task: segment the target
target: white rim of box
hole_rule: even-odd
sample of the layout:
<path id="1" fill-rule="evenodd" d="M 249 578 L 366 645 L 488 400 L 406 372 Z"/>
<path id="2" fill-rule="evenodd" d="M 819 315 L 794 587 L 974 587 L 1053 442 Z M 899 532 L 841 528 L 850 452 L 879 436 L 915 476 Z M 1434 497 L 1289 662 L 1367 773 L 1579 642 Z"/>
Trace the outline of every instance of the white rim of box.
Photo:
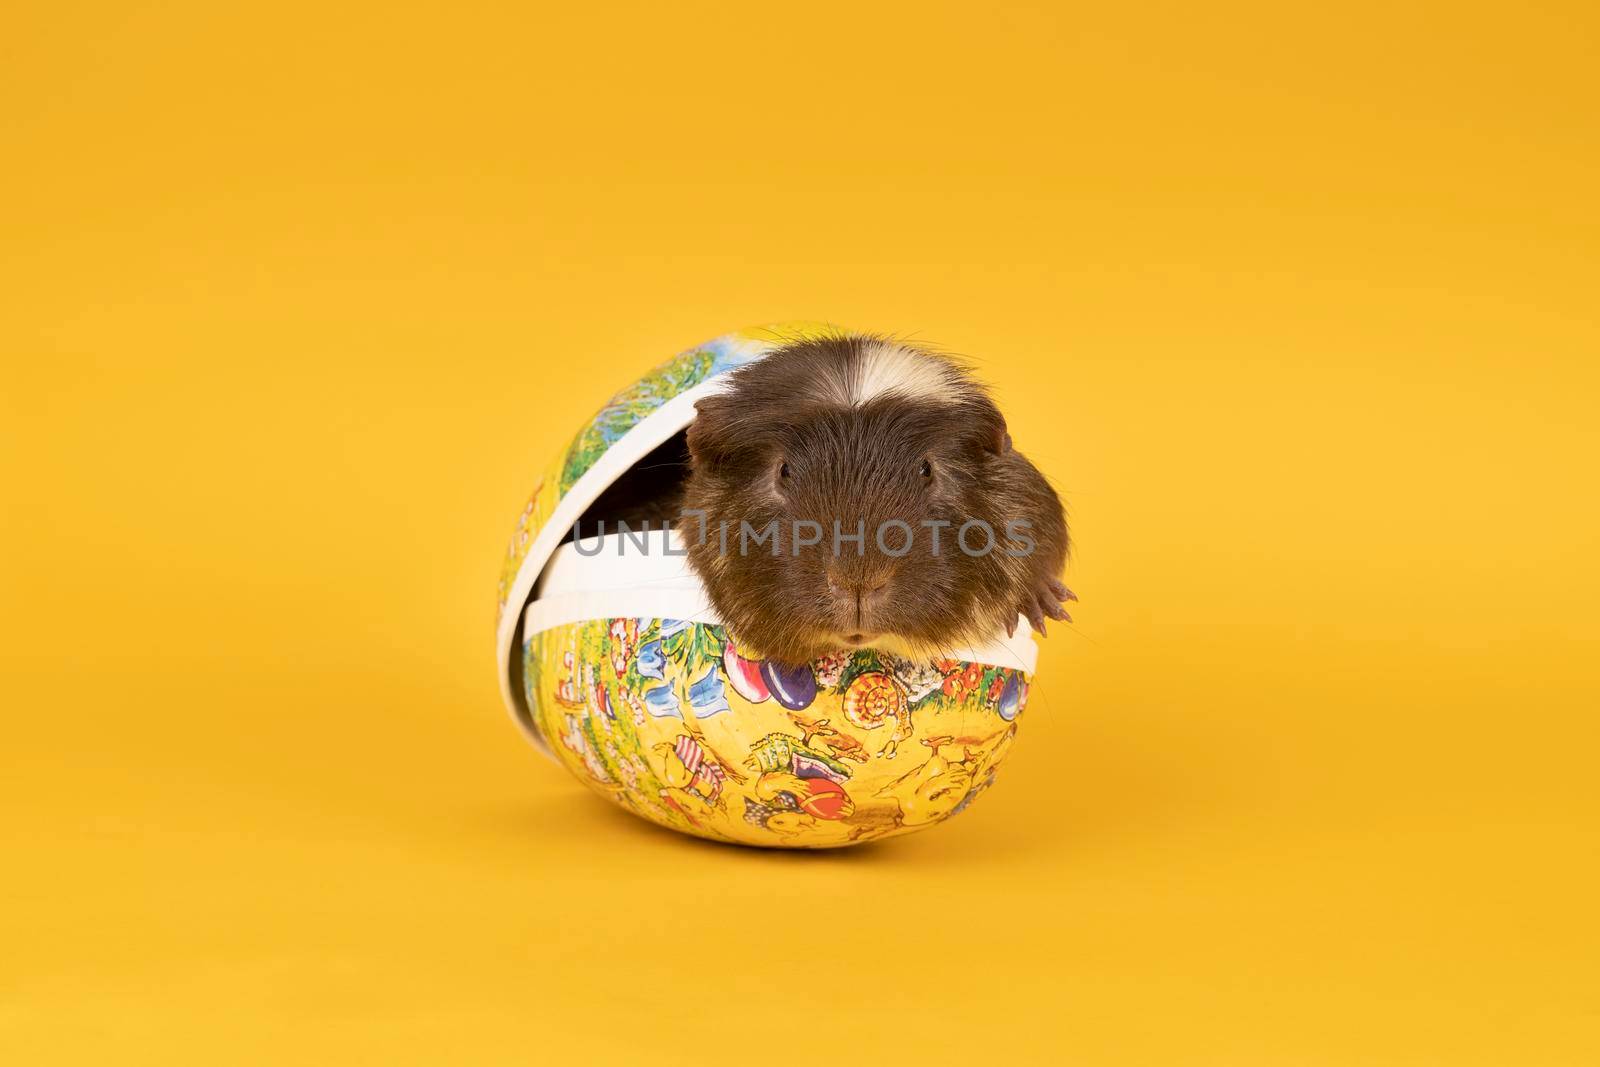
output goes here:
<path id="1" fill-rule="evenodd" d="M 584 539 L 594 551 L 581 551 L 573 542 L 561 546 L 546 565 L 538 596 L 524 607 L 522 638 L 575 622 L 609 618 L 674 619 L 715 625 L 721 622 L 698 577 L 690 569 L 683 551 L 684 542 L 677 531 L 653 531 L 642 551 L 615 532 L 599 540 Z M 948 658 L 1035 672 L 1038 650 L 1026 620 L 1020 617 L 1016 635 L 947 651 Z"/>
<path id="2" fill-rule="evenodd" d="M 524 613 L 523 638 L 569 624 L 602 619 L 671 619 L 716 625 L 721 623 L 702 588 L 697 586 L 654 589 L 621 588 L 583 591 L 561 594 L 529 603 Z M 1038 649 L 1026 620 L 1020 619 L 1015 636 L 990 641 L 982 645 L 951 649 L 946 654 L 951 660 L 1020 670 L 1032 676 L 1036 668 Z"/>
<path id="3" fill-rule="evenodd" d="M 674 619 L 711 624 L 721 623 L 699 579 L 689 570 L 677 532 L 652 532 L 650 544 L 672 545 L 674 553 L 639 551 L 623 544 L 620 533 L 607 535 L 599 544 L 587 539 L 597 550 L 587 556 L 571 543 L 558 547 L 544 569 L 539 596 L 528 603 L 521 613 L 523 643 L 533 635 L 575 623 L 612 618 Z M 1026 620 L 1020 618 L 1015 636 L 995 639 L 982 645 L 949 650 L 949 657 L 960 661 L 1018 669 L 1031 676 L 1036 670 L 1038 648 Z M 549 754 L 532 725 L 514 710 L 519 726 Z M 591 579 L 616 582 L 609 587 L 590 585 Z"/>
<path id="4" fill-rule="evenodd" d="M 530 720 L 531 710 L 523 706 L 522 695 L 512 683 L 512 656 L 518 653 L 515 638 L 534 585 L 563 536 L 610 484 L 643 456 L 689 425 L 694 416 L 694 402 L 725 385 L 720 374 L 675 396 L 644 417 L 612 444 L 558 501 L 524 557 L 507 597 L 497 633 L 497 664 L 502 698 L 515 724 L 540 750 L 552 755 Z"/>

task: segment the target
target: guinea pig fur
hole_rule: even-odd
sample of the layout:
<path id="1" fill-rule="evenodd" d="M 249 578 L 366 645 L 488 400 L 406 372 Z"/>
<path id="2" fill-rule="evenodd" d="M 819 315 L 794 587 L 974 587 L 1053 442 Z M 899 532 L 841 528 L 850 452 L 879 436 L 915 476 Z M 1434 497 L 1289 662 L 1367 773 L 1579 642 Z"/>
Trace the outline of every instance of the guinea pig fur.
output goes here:
<path id="1" fill-rule="evenodd" d="M 1068 619 L 1061 601 L 1075 599 L 1058 578 L 1069 551 L 1069 533 L 1060 500 L 1041 473 L 1013 446 L 1004 418 L 983 388 L 950 358 L 885 337 L 849 334 L 794 342 L 729 373 L 723 389 L 700 400 L 686 436 L 691 465 L 682 500 L 689 560 L 741 650 L 795 664 L 844 647 L 867 646 L 926 656 L 1014 633 L 1020 615 L 1043 633 L 1046 618 Z"/>

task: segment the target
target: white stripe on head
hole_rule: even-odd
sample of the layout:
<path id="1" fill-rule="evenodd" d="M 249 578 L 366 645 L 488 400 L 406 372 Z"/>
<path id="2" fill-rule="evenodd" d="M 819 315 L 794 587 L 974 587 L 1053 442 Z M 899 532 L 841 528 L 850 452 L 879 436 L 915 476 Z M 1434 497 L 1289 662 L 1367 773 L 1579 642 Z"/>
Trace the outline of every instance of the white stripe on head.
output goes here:
<path id="1" fill-rule="evenodd" d="M 957 398 L 961 378 L 954 368 L 935 357 L 889 342 L 867 339 L 860 346 L 849 388 L 849 404 L 860 406 L 878 397 L 891 394 L 909 399 L 952 404 Z"/>

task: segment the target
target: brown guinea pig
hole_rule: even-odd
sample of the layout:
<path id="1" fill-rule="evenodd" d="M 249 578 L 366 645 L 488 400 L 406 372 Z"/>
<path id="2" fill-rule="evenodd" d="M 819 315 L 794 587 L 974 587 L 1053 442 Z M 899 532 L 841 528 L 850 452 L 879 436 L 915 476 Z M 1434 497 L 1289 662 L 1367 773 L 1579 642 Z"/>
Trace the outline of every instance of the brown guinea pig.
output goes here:
<path id="1" fill-rule="evenodd" d="M 1074 597 L 1058 579 L 1070 541 L 1060 500 L 1039 471 L 1012 447 L 1004 418 L 979 384 L 947 358 L 883 337 L 847 335 L 794 342 L 729 373 L 724 389 L 700 400 L 686 438 L 692 466 L 683 496 L 682 536 L 712 604 L 748 653 L 796 664 L 844 647 L 869 646 L 925 656 L 1014 633 L 1020 614 L 1042 633 L 1046 618 L 1067 619 L 1060 602 Z"/>

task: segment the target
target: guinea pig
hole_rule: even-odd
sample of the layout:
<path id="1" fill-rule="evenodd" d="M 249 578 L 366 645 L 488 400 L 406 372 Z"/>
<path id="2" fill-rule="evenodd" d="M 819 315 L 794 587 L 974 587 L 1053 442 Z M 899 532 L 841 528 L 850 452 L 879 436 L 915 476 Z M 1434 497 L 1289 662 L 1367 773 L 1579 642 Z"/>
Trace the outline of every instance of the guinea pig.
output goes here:
<path id="1" fill-rule="evenodd" d="M 681 526 L 690 562 L 714 607 L 747 653 L 796 664 L 842 648 L 868 646 L 921 657 L 1014 634 L 1020 615 L 1042 634 L 1046 618 L 1069 620 L 1061 602 L 1076 598 L 1058 579 L 1069 551 L 1069 533 L 1060 500 L 1041 473 L 1013 446 L 1004 418 L 981 385 L 949 358 L 880 336 L 843 335 L 793 342 L 729 373 L 725 388 L 699 400 L 686 436 L 691 468 L 683 490 Z"/>

